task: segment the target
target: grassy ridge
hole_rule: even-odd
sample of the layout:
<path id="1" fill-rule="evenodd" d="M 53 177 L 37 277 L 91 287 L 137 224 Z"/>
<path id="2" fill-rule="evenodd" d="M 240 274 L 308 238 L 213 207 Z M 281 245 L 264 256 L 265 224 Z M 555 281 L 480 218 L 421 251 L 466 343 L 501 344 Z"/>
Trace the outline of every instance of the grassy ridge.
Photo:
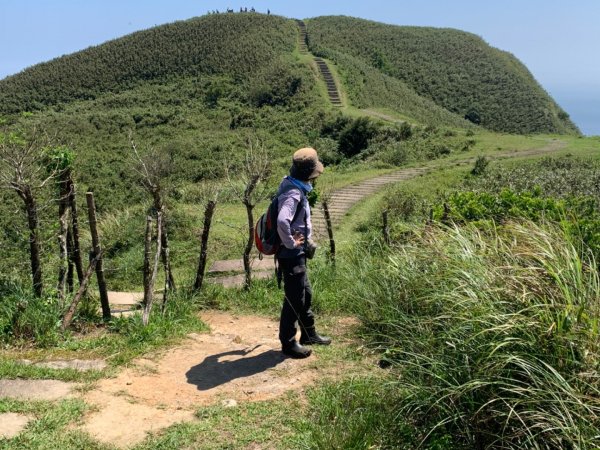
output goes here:
<path id="1" fill-rule="evenodd" d="M 523 64 L 512 55 L 489 46 L 480 38 L 472 34 L 456 30 L 419 27 L 400 27 L 347 17 L 331 16 L 311 19 L 307 23 L 311 49 L 314 53 L 328 57 L 342 65 L 346 71 L 357 71 L 344 59 L 337 56 L 341 53 L 360 59 L 366 64 L 392 77 L 403 81 L 421 96 L 431 99 L 437 104 L 463 117 L 470 112 L 476 112 L 483 126 L 492 130 L 522 133 L 578 133 L 577 128 L 560 108 L 539 85 Z M 360 92 L 352 92 L 351 98 L 360 98 Z"/>
<path id="2" fill-rule="evenodd" d="M 128 35 L 122 38 L 41 64 L 36 65 L 18 74 L 0 81 L 0 113 L 10 113 L 40 109 L 46 106 L 78 99 L 91 99 L 106 91 L 118 92 L 138 84 L 179 75 L 205 75 L 226 73 L 241 80 L 245 79 L 248 73 L 259 70 L 262 65 L 268 66 L 281 53 L 289 53 L 295 48 L 296 30 L 292 22 L 279 17 L 256 14 L 230 14 L 226 15 L 210 15 L 160 26 Z"/>

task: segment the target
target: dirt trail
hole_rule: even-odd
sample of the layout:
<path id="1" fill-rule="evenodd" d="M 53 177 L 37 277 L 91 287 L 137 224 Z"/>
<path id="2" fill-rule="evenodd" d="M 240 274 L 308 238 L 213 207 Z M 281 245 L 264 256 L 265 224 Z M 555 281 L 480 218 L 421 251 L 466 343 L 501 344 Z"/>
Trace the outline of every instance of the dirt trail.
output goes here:
<path id="1" fill-rule="evenodd" d="M 319 349 L 315 349 L 310 359 L 292 360 L 282 355 L 277 337 L 278 323 L 262 316 L 237 316 L 222 312 L 211 311 L 203 314 L 201 319 L 211 326 L 211 333 L 190 335 L 187 340 L 155 360 L 140 359 L 113 378 L 101 380 L 96 388 L 84 395 L 84 400 L 97 408 L 85 418 L 82 429 L 101 441 L 126 448 L 143 440 L 149 431 L 156 431 L 178 422 L 194 420 L 194 412 L 199 406 L 215 404 L 270 400 L 290 391 L 302 391 L 318 378 L 349 370 L 351 366 L 335 367 L 319 359 Z M 343 345 L 343 333 L 353 322 L 349 319 L 342 319 L 337 326 L 336 346 Z"/>

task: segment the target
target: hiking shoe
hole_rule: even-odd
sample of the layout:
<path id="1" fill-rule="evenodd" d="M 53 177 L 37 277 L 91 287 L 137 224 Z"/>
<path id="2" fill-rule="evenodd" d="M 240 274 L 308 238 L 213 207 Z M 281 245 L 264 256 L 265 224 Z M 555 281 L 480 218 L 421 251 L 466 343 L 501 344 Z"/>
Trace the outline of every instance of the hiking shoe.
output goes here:
<path id="1" fill-rule="evenodd" d="M 304 329 L 301 335 L 300 342 L 301 345 L 330 345 L 332 341 L 331 337 L 323 336 L 319 335 L 314 328 L 308 328 L 304 333 Z"/>
<path id="2" fill-rule="evenodd" d="M 294 341 L 292 345 L 282 347 L 282 352 L 286 355 L 292 358 L 297 359 L 301 359 L 306 358 L 312 354 L 312 350 L 302 346 L 298 342 Z"/>

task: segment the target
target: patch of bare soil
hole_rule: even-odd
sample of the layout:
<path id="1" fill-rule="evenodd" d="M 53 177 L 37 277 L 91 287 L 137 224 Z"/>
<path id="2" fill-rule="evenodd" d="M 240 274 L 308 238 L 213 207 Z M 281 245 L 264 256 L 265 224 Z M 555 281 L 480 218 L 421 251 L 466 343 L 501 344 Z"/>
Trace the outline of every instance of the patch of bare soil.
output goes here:
<path id="1" fill-rule="evenodd" d="M 289 391 L 302 391 L 320 376 L 332 371 L 331 365 L 319 363 L 319 349 L 314 349 L 312 357 L 302 360 L 295 360 L 285 357 L 280 351 L 277 322 L 261 316 L 235 316 L 221 312 L 207 312 L 201 317 L 211 328 L 211 334 L 193 334 L 181 345 L 170 350 L 156 360 L 141 359 L 114 378 L 100 381 L 97 388 L 84 395 L 85 400 L 98 408 L 86 418 L 83 429 L 99 440 L 123 447 L 131 446 L 144 439 L 147 432 L 155 431 L 181 421 L 193 420 L 193 412 L 199 406 L 223 403 L 235 404 L 243 402 L 273 399 Z M 341 374 L 345 368 L 336 367 Z M 349 326 L 342 321 L 341 326 Z"/>

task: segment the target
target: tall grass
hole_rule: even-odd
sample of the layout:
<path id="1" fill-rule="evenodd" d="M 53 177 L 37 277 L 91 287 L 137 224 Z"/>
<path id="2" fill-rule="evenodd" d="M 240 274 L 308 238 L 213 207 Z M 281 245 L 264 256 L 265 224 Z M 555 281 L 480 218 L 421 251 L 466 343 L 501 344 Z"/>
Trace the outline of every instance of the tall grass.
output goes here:
<path id="1" fill-rule="evenodd" d="M 600 444 L 600 387 L 598 379 L 598 330 L 600 282 L 594 261 L 583 257 L 560 229 L 545 225 L 511 223 L 499 229 L 492 226 L 484 230 L 471 227 L 440 229 L 430 227 L 408 244 L 383 256 L 380 250 L 356 258 L 349 295 L 364 324 L 363 333 L 392 366 L 398 391 L 405 393 L 397 404 L 398 432 L 410 421 L 422 446 L 432 448 L 502 448 L 576 449 L 595 448 Z"/>

